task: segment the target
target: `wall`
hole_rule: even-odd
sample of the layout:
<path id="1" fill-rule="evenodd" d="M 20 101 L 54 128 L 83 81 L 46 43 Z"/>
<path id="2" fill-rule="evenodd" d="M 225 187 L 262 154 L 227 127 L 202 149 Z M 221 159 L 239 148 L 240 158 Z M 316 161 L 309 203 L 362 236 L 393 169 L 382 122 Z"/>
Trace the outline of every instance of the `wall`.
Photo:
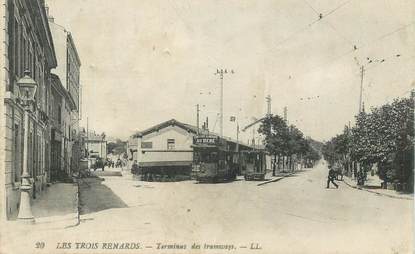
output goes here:
<path id="1" fill-rule="evenodd" d="M 135 158 L 139 164 L 143 162 L 154 162 L 177 161 L 184 161 L 191 162 L 193 159 L 193 150 L 191 146 L 193 142 L 193 134 L 192 134 L 181 128 L 176 126 L 171 126 L 164 128 L 157 132 L 153 132 L 141 138 L 137 138 L 137 152 Z M 167 139 L 175 139 L 175 148 L 171 151 L 167 150 Z M 152 142 L 153 146 L 152 149 L 147 149 L 141 147 L 142 142 Z M 160 150 L 156 152 L 151 152 L 155 150 Z M 142 151 L 148 151 L 143 154 Z"/>
<path id="2" fill-rule="evenodd" d="M 62 84 L 69 93 L 74 101 L 76 106 L 76 110 L 79 111 L 79 104 L 80 74 L 80 67 L 81 65 L 77 51 L 70 32 L 60 25 L 55 23 L 53 19 L 50 19 L 49 23 L 51 28 L 51 32 L 53 37 L 55 49 L 58 65 L 52 72 L 60 77 Z"/>
<path id="3" fill-rule="evenodd" d="M 67 88 L 66 84 L 67 68 L 66 62 L 67 48 L 67 34 L 64 30 L 64 28 L 58 25 L 53 22 L 49 22 L 50 28 L 52 34 L 54 45 L 56 57 L 58 62 L 58 66 L 51 71 L 54 75 L 55 74 L 60 77 L 60 79 L 64 88 Z"/>
<path id="4" fill-rule="evenodd" d="M 66 81 L 67 85 L 66 87 L 68 90 L 70 95 L 74 101 L 78 112 L 79 108 L 79 100 L 80 78 L 80 63 L 74 43 L 71 34 L 68 34 L 67 39 L 67 77 Z"/>
<path id="5" fill-rule="evenodd" d="M 63 27 L 56 23 L 52 17 L 49 17 L 49 23 L 54 42 L 58 66 L 51 72 L 59 76 L 63 86 L 66 90 L 69 96 L 65 96 L 64 120 L 64 140 L 62 143 L 63 158 L 65 158 L 64 167 L 69 176 L 73 172 L 79 170 L 79 161 L 81 157 L 81 142 L 79 132 L 79 116 L 80 100 L 79 96 L 80 82 L 80 60 L 73 40 L 70 32 Z M 68 100 L 72 100 L 75 105 L 75 107 L 71 104 L 72 108 L 70 108 Z"/>
<path id="6" fill-rule="evenodd" d="M 107 151 L 106 145 L 106 141 L 94 140 L 90 140 L 85 142 L 87 143 L 85 144 L 88 148 L 88 150 L 90 154 L 90 156 L 93 155 L 97 155 L 102 158 L 106 159 L 106 149 Z"/>

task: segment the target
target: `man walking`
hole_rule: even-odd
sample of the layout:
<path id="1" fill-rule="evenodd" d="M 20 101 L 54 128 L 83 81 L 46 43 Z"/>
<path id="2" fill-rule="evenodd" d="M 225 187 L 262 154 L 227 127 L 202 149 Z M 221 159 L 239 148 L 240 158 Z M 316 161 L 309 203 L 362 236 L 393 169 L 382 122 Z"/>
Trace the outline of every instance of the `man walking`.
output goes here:
<path id="1" fill-rule="evenodd" d="M 329 171 L 327 183 L 327 187 L 325 188 L 330 188 L 330 181 L 337 189 L 338 187 L 338 186 L 334 181 L 336 178 L 336 173 L 334 169 L 333 170 L 332 166 L 329 166 Z"/>

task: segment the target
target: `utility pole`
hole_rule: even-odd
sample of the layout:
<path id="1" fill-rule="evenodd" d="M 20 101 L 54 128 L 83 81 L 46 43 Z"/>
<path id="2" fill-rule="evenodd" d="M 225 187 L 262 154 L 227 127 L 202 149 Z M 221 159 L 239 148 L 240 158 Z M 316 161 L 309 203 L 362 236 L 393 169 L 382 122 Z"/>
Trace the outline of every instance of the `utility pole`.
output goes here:
<path id="1" fill-rule="evenodd" d="M 272 100 L 270 95 L 269 94 L 266 98 L 267 104 L 267 116 L 271 116 L 271 100 Z"/>
<path id="2" fill-rule="evenodd" d="M 206 126 L 206 130 L 209 130 L 209 126 L 208 117 L 206 117 L 206 123 L 205 121 Z"/>
<path id="3" fill-rule="evenodd" d="M 199 104 L 196 105 L 197 115 L 197 134 L 199 134 L 200 133 L 199 128 L 199 113 L 200 111 Z"/>
<path id="4" fill-rule="evenodd" d="M 360 90 L 359 105 L 359 113 L 363 112 L 362 111 L 362 105 L 363 101 L 362 100 L 363 86 L 364 74 L 365 70 L 363 64 L 361 67 L 361 81 Z"/>
<path id="5" fill-rule="evenodd" d="M 217 69 L 215 75 L 219 75 L 220 79 L 220 86 L 221 84 L 220 93 L 220 136 L 223 137 L 223 95 L 224 91 L 223 84 L 224 74 L 234 74 L 234 71 L 232 70 L 228 71 L 227 69 Z"/>
<path id="6" fill-rule="evenodd" d="M 236 137 L 237 141 L 236 148 L 236 152 L 239 153 L 239 133 L 240 131 L 239 126 L 239 122 L 237 122 L 237 133 Z"/>
<path id="7" fill-rule="evenodd" d="M 255 149 L 255 128 L 253 128 L 252 131 L 252 144 L 251 144 Z"/>
<path id="8" fill-rule="evenodd" d="M 288 117 L 287 119 L 288 115 L 288 110 L 286 105 L 284 108 L 284 120 L 286 123 L 287 125 L 288 123 Z"/>
<path id="9" fill-rule="evenodd" d="M 87 115 L 87 143 L 86 141 L 87 146 L 87 150 L 86 154 L 88 161 L 88 165 L 89 163 L 89 156 L 90 158 L 89 153 L 89 118 Z M 88 166 L 89 168 L 89 165 Z"/>

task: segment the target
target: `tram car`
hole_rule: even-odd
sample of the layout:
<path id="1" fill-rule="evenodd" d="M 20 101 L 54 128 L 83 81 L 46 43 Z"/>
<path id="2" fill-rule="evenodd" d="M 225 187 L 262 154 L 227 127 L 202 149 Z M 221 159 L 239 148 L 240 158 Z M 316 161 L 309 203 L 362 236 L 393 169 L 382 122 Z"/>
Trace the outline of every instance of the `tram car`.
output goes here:
<path id="1" fill-rule="evenodd" d="M 265 153 L 261 150 L 230 140 L 211 135 L 200 135 L 194 137 L 193 141 L 194 161 L 194 168 L 196 168 L 196 180 L 199 182 L 211 183 L 218 182 L 232 181 L 236 179 L 237 175 L 244 175 L 246 180 L 257 180 L 264 179 L 266 170 Z"/>
<path id="2" fill-rule="evenodd" d="M 251 150 L 244 150 L 240 152 L 240 163 L 242 168 L 242 172 L 246 181 L 261 181 L 265 180 L 266 170 L 266 155 L 265 151 L 258 149 L 253 149 Z"/>
<path id="3" fill-rule="evenodd" d="M 222 182 L 235 180 L 238 173 L 238 161 L 235 144 L 217 136 L 210 136 L 207 135 L 203 136 L 195 136 L 193 144 L 194 157 L 194 165 L 197 169 L 196 174 L 196 180 L 199 182 Z"/>

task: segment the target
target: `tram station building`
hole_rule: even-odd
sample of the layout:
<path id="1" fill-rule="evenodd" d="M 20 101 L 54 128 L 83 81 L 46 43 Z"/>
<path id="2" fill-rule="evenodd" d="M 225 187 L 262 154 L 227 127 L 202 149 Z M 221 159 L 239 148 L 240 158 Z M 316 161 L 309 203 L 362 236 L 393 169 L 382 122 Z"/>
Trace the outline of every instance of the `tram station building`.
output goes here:
<path id="1" fill-rule="evenodd" d="M 128 160 L 128 167 L 132 169 L 132 164 L 136 161 L 140 171 L 138 174 L 141 175 L 149 174 L 181 178 L 183 176 L 187 178 L 195 175 L 198 169 L 193 167 L 194 145 L 193 141 L 198 132 L 211 137 L 218 137 L 218 134 L 207 131 L 203 129 L 199 129 L 195 126 L 187 124 L 172 119 L 151 127 L 145 130 L 137 132 L 130 137 L 127 144 Z M 238 142 L 241 148 L 253 147 L 224 136 L 223 140 L 226 140 L 230 146 L 228 149 L 235 150 Z"/>
<path id="2" fill-rule="evenodd" d="M 197 133 L 197 127 L 180 122 L 174 119 L 171 119 L 142 131 L 137 132 L 130 137 L 128 143 L 127 148 L 130 166 L 136 160 L 139 166 L 145 168 L 150 167 L 161 167 L 180 168 L 186 171 L 190 174 L 191 167 L 193 159 L 193 150 L 192 148 L 193 138 Z"/>

